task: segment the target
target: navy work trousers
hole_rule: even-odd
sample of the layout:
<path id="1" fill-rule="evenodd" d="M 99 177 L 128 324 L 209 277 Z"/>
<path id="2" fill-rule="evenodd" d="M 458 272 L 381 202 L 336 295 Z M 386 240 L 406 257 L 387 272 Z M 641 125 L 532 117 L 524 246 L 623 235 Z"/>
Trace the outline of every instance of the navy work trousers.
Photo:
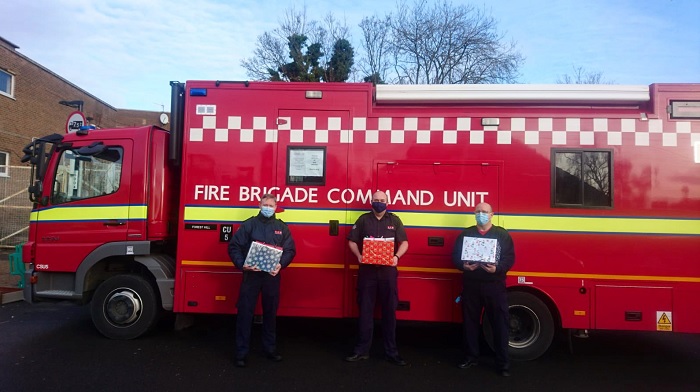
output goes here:
<path id="1" fill-rule="evenodd" d="M 250 271 L 244 271 L 237 304 L 238 311 L 236 325 L 236 358 L 244 358 L 249 353 L 251 332 L 255 308 L 258 296 L 262 293 L 263 322 L 262 327 L 262 341 L 264 352 L 271 353 L 276 351 L 276 315 L 279 304 L 280 290 L 280 275 L 273 276 L 266 272 Z"/>
<path id="2" fill-rule="evenodd" d="M 463 328 L 463 336 L 466 355 L 468 360 L 478 361 L 479 355 L 479 347 L 480 325 L 482 309 L 489 320 L 493 329 L 496 364 L 501 370 L 508 370 L 510 366 L 508 353 L 509 341 L 509 314 L 506 287 L 504 281 L 465 281 L 462 294 Z"/>
<path id="3" fill-rule="evenodd" d="M 358 270 L 357 299 L 359 308 L 358 331 L 358 339 L 354 350 L 355 354 L 365 355 L 369 354 L 373 336 L 375 300 L 378 299 L 381 307 L 383 337 L 385 354 L 390 357 L 398 357 L 398 351 L 396 343 L 396 309 L 398 304 L 397 278 L 398 274 L 397 267 L 368 265 L 360 265 Z"/>

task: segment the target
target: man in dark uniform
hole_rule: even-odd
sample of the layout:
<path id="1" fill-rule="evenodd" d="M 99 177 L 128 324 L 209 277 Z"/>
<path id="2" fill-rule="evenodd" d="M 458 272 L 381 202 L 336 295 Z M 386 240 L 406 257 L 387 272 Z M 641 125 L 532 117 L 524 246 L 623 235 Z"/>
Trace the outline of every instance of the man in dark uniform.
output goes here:
<path id="1" fill-rule="evenodd" d="M 399 366 L 404 366 L 408 363 L 399 356 L 396 341 L 396 310 L 398 303 L 397 278 L 398 272 L 396 266 L 399 260 L 408 250 L 407 237 L 402 223 L 398 216 L 386 211 L 387 207 L 387 196 L 384 192 L 378 191 L 372 196 L 372 212 L 366 213 L 359 217 L 347 238 L 350 250 L 357 258 L 359 263 L 362 259 L 362 247 L 363 239 L 367 237 L 384 238 L 394 238 L 394 249 L 393 266 L 373 265 L 360 263 L 358 272 L 357 290 L 359 311 L 358 329 L 358 339 L 352 354 L 344 359 L 349 362 L 354 362 L 368 359 L 373 335 L 375 301 L 378 297 L 382 310 L 382 324 L 385 354 L 388 361 Z"/>
<path id="2" fill-rule="evenodd" d="M 510 364 L 508 352 L 509 346 L 509 312 L 506 287 L 506 273 L 513 267 L 515 260 L 515 255 L 513 242 L 508 232 L 503 228 L 492 224 L 493 211 L 489 203 L 481 203 L 476 206 L 475 211 L 477 224 L 466 229 L 459 235 L 454 246 L 452 259 L 455 267 L 463 272 L 463 290 L 461 296 L 461 300 L 463 316 L 463 336 L 466 354 L 465 360 L 457 366 L 466 369 L 477 365 L 479 356 L 479 338 L 482 309 L 486 310 L 484 316 L 488 317 L 494 333 L 494 344 L 497 369 L 502 376 L 510 376 Z M 464 237 L 472 237 L 496 240 L 496 264 L 462 260 Z"/>
<path id="3" fill-rule="evenodd" d="M 276 199 L 273 194 L 266 194 L 262 196 L 259 214 L 244 221 L 232 237 L 228 245 L 229 256 L 237 268 L 244 271 L 237 304 L 238 312 L 236 326 L 236 366 L 245 368 L 250 345 L 250 337 L 255 308 L 258 296 L 262 293 L 263 320 L 262 327 L 262 342 L 266 358 L 276 362 L 282 361 L 282 357 L 276 349 L 276 316 L 279 303 L 280 283 L 279 271 L 291 263 L 296 253 L 295 245 L 290 232 L 286 224 L 275 217 Z M 282 248 L 283 252 L 278 267 L 268 273 L 257 268 L 244 265 L 245 260 L 253 241 L 257 241 Z"/>

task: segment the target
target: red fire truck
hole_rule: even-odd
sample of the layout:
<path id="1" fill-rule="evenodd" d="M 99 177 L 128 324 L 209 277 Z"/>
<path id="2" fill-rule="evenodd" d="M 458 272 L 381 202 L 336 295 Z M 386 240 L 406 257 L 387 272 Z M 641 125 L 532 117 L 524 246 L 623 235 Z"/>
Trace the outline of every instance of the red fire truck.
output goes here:
<path id="1" fill-rule="evenodd" d="M 241 275 L 228 258 L 226 242 L 242 221 L 256 214 L 262 193 L 278 195 L 278 216 L 288 224 L 299 248 L 294 262 L 283 272 L 280 316 L 355 317 L 356 260 L 347 249 L 346 234 L 357 217 L 367 210 L 374 190 L 387 191 L 391 211 L 399 215 L 407 228 L 410 248 L 399 264 L 399 319 L 459 323 L 461 316 L 456 300 L 462 282 L 449 257 L 460 229 L 474 224 L 474 205 L 484 200 L 494 206 L 495 223 L 510 230 L 516 247 L 516 262 L 508 277 L 512 357 L 532 360 L 548 350 L 557 327 L 572 330 L 651 330 L 700 333 L 700 84 L 654 84 L 650 86 L 587 85 L 380 85 L 362 84 L 193 81 L 172 83 L 171 131 L 152 126 L 114 129 L 90 129 L 39 138 L 24 149 L 33 168 L 30 196 L 34 203 L 28 241 L 22 251 L 28 265 L 26 298 L 90 301 L 94 325 L 108 338 L 133 339 L 150 330 L 162 310 L 178 313 L 234 313 Z"/>

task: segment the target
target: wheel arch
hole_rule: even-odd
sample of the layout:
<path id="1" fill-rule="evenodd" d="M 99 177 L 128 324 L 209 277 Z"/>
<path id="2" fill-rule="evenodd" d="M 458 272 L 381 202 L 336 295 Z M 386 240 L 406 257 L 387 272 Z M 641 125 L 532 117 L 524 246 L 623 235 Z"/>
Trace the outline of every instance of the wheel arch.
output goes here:
<path id="1" fill-rule="evenodd" d="M 122 242 L 105 244 L 97 248 L 87 256 L 76 271 L 75 284 L 75 293 L 80 294 L 86 303 L 91 301 L 92 295 L 98 286 L 103 282 L 113 276 L 129 273 L 136 273 L 150 281 L 158 294 L 161 305 L 164 310 L 172 310 L 173 306 L 175 267 L 175 261 L 172 256 L 165 254 L 151 254 L 151 243 L 147 241 L 141 242 Z"/>
<path id="2" fill-rule="evenodd" d="M 539 357 L 549 350 L 557 330 L 561 329 L 561 316 L 553 300 L 543 291 L 529 287 L 508 288 L 509 312 L 511 314 L 509 340 L 509 349 L 511 360 L 533 360 Z M 484 317 L 483 322 L 483 331 L 486 341 L 492 349 L 494 349 L 493 332 L 488 318 Z M 513 296 L 520 296 L 521 303 L 517 304 L 513 303 Z M 526 309 L 525 318 L 516 317 L 516 314 L 524 315 L 519 309 Z M 520 321 L 513 325 L 514 316 L 518 320 L 525 320 L 524 325 Z M 535 319 L 540 320 L 533 324 L 526 321 L 530 320 L 534 322 Z M 524 337 L 528 338 L 523 341 L 518 339 Z M 525 335 L 520 334 L 524 331 Z"/>
<path id="3" fill-rule="evenodd" d="M 520 292 L 532 295 L 539 299 L 546 305 L 550 312 L 553 318 L 555 328 L 560 329 L 562 328 L 562 320 L 561 315 L 559 309 L 556 305 L 555 301 L 545 292 L 539 288 L 520 286 L 508 287 L 508 293 Z"/>

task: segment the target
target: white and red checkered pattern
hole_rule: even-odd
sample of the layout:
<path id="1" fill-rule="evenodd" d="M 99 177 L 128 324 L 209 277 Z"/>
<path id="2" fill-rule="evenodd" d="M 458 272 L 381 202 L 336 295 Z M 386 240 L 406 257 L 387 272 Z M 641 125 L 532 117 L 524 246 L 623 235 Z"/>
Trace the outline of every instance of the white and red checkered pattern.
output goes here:
<path id="1" fill-rule="evenodd" d="M 240 116 L 201 116 L 201 127 L 190 127 L 188 141 L 193 142 L 211 141 L 216 142 L 236 141 L 243 143 L 263 142 L 277 143 L 279 132 L 289 132 L 290 143 L 307 143 L 322 144 L 331 142 L 377 144 L 381 134 L 389 133 L 391 144 L 403 144 L 414 140 L 418 144 L 484 144 L 493 139 L 498 144 L 507 145 L 517 141 L 529 145 L 591 146 L 596 145 L 618 146 L 622 145 L 675 147 L 692 145 L 700 142 L 700 122 L 682 121 L 665 122 L 661 119 L 601 118 L 536 118 L 524 117 L 498 118 L 498 126 L 480 126 L 481 118 L 459 117 L 435 117 L 431 118 L 403 117 L 383 117 L 373 118 L 355 117 L 350 120 L 351 129 L 343 129 L 340 117 L 317 118 L 313 117 L 304 117 L 298 121 L 301 127 L 293 127 L 291 118 L 244 117 Z M 496 138 L 486 136 L 495 132 Z"/>

